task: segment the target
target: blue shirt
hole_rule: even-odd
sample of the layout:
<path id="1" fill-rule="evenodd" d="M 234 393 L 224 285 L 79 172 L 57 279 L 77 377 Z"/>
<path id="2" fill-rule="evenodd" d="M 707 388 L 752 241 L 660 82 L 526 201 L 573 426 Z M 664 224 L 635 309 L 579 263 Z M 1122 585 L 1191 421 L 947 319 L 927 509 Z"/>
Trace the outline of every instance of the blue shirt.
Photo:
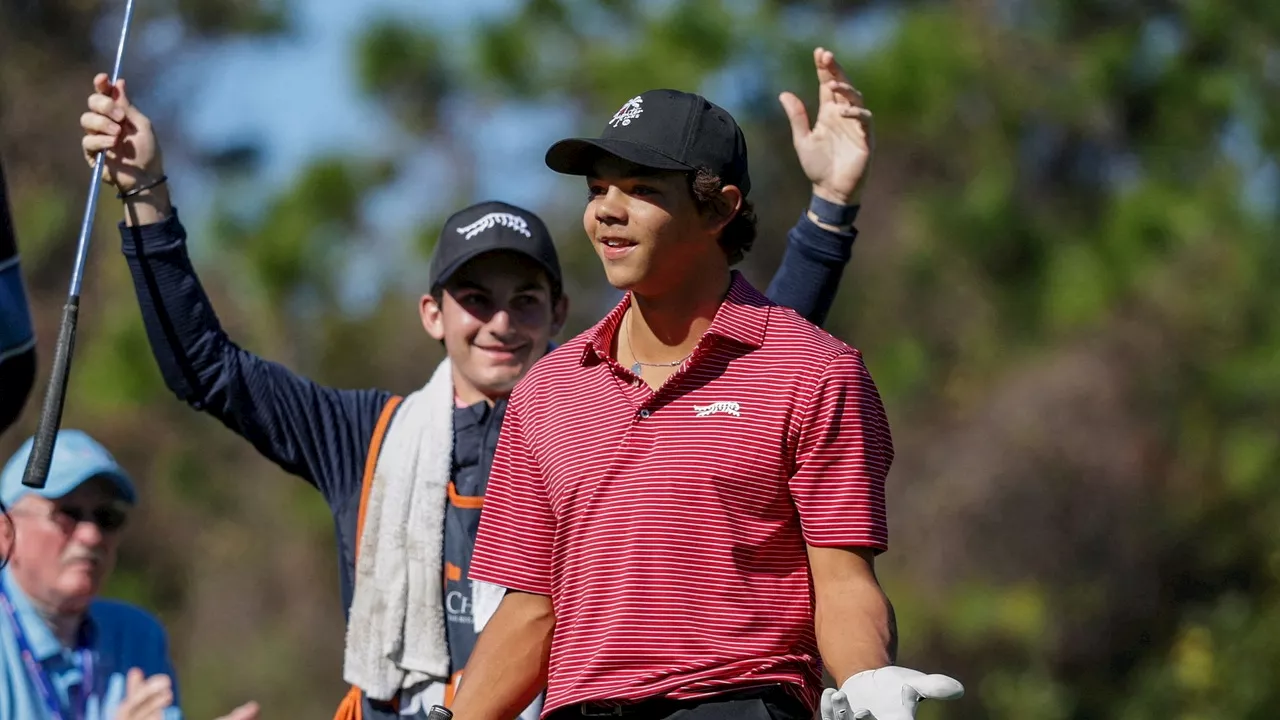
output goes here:
<path id="1" fill-rule="evenodd" d="M 175 704 L 165 713 L 165 720 L 182 720 L 177 698 L 177 682 L 169 657 L 166 633 L 155 618 L 138 608 L 118 602 L 100 600 L 92 603 L 86 620 L 88 644 L 93 660 L 91 676 L 93 683 L 87 704 L 86 720 L 112 720 L 125 694 L 126 674 L 133 666 L 142 669 L 147 676 L 160 673 L 169 675 L 174 683 Z M 44 669 L 61 703 L 64 718 L 76 718 L 75 710 L 70 703 L 70 694 L 84 679 L 77 652 L 62 646 L 7 570 L 0 571 L 0 580 L 33 653 Z M 0 680 L 0 720 L 40 720 L 49 716 L 48 707 L 29 674 L 21 656 L 17 637 L 7 615 L 0 610 L 0 651 L 3 655 L 3 676 Z"/>

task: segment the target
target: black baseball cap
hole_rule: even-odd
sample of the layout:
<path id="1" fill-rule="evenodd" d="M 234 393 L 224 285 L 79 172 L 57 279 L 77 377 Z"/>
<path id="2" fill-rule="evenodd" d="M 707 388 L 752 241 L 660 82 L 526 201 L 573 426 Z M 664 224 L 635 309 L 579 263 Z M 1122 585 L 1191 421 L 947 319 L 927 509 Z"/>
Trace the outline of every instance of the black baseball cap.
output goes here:
<path id="1" fill-rule="evenodd" d="M 545 223 L 535 213 L 504 202 L 490 201 L 470 206 L 450 216 L 444 224 L 429 266 L 430 287 L 434 290 L 445 283 L 464 264 L 482 254 L 497 251 L 509 251 L 524 255 L 537 262 L 548 275 L 555 292 L 559 293 L 562 288 L 562 274 L 557 252 Z"/>
<path id="2" fill-rule="evenodd" d="M 737 186 L 745 196 L 750 188 L 746 142 L 742 131 L 728 112 L 699 95 L 668 89 L 659 89 L 645 92 L 628 100 L 609 121 L 599 138 L 578 138 L 562 140 L 552 145 L 546 155 L 545 162 L 553 171 L 571 175 L 590 175 L 600 155 L 612 155 L 648 168 L 677 171 L 694 171 L 704 168 L 718 175 L 725 183 Z"/>

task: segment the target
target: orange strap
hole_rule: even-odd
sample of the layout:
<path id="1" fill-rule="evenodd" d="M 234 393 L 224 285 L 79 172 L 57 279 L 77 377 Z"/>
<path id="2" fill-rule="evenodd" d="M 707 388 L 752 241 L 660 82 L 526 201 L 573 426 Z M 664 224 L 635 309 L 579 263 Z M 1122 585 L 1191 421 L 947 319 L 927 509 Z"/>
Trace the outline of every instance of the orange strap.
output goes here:
<path id="1" fill-rule="evenodd" d="M 361 689 L 353 685 L 342 699 L 334 716 L 334 720 L 362 720 L 362 709 L 361 698 L 362 694 Z"/>
<path id="2" fill-rule="evenodd" d="M 380 416 L 371 439 L 362 480 L 362 487 L 357 520 L 357 533 L 354 558 L 358 560 L 360 544 L 362 537 L 368 501 L 382 444 L 395 411 L 404 398 L 394 395 L 386 404 Z"/>
<path id="3" fill-rule="evenodd" d="M 368 455 L 362 479 L 362 486 L 358 514 L 354 556 L 358 560 L 368 501 L 381 446 L 395 411 L 403 398 L 399 396 L 394 396 L 388 400 L 381 413 L 370 442 Z M 334 720 L 362 720 L 362 690 L 353 684 L 341 701 L 334 716 Z M 393 700 L 392 705 L 398 710 L 398 697 Z"/>
<path id="4" fill-rule="evenodd" d="M 455 483 L 451 480 L 448 485 L 448 497 L 451 504 L 456 507 L 463 509 L 483 510 L 484 496 L 464 496 L 458 493 L 456 487 Z"/>

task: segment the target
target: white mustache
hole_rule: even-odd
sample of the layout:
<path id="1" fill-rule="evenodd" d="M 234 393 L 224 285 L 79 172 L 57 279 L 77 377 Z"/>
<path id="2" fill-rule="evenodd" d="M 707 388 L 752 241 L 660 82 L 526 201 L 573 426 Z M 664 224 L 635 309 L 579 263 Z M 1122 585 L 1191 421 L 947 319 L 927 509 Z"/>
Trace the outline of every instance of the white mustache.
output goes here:
<path id="1" fill-rule="evenodd" d="M 94 564 L 100 564 L 105 558 L 105 554 L 102 550 L 98 550 L 76 546 L 69 548 L 62 559 L 62 564 L 70 564 L 79 561 L 85 561 Z"/>

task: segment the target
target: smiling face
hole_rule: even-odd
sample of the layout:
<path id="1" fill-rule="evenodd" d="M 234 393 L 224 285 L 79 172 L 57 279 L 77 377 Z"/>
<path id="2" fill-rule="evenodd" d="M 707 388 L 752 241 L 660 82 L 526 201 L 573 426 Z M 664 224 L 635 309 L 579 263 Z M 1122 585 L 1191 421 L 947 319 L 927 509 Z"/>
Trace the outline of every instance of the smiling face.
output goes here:
<path id="1" fill-rule="evenodd" d="M 112 483 L 104 477 L 85 482 L 62 498 L 52 500 L 29 493 L 13 504 L 12 513 L 14 534 L 10 569 L 23 591 L 40 607 L 55 613 L 82 613 L 95 597 L 114 566 L 127 505 L 120 501 Z"/>
<path id="2" fill-rule="evenodd" d="M 583 219 L 584 228 L 602 262 L 610 284 L 619 289 L 631 290 L 643 296 L 655 296 L 697 280 L 708 268 L 726 264 L 726 256 L 717 243 L 717 236 L 728 220 L 698 211 L 686 173 L 646 169 L 615 157 L 604 156 L 596 163 L 592 174 L 587 178 L 588 200 Z"/>
<path id="3" fill-rule="evenodd" d="M 514 252 L 495 252 L 481 255 L 468 262 L 450 276 L 438 296 L 426 295 L 421 300 L 421 314 L 424 327 L 432 337 L 443 342 L 452 364 L 456 395 L 467 404 L 506 397 L 523 376 L 546 351 L 551 340 L 560 330 L 567 314 L 568 302 L 564 296 L 555 298 L 546 273 L 530 258 Z"/>

